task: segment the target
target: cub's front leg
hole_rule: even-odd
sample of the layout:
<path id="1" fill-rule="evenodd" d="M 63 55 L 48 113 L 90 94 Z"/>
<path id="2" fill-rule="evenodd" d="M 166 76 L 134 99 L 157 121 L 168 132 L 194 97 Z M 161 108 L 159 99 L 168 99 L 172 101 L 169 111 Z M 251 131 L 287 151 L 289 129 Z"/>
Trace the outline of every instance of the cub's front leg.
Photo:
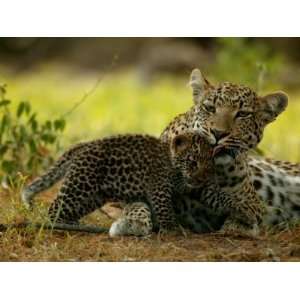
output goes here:
<path id="1" fill-rule="evenodd" d="M 153 230 L 152 213 L 149 205 L 143 202 L 133 202 L 135 203 L 130 203 L 125 206 L 121 215 L 116 221 L 114 221 L 110 228 L 109 233 L 111 237 L 131 235 L 142 237 L 147 236 L 151 234 Z"/>

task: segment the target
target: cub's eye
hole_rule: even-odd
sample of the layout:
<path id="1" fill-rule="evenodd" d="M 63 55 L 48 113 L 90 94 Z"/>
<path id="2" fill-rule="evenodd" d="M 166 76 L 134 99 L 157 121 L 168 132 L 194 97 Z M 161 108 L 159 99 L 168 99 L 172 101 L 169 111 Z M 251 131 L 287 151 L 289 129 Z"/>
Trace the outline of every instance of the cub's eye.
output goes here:
<path id="1" fill-rule="evenodd" d="M 237 111 L 236 118 L 248 118 L 252 116 L 252 112 L 246 111 L 239 111 L 238 113 Z"/>
<path id="2" fill-rule="evenodd" d="M 206 111 L 210 113 L 215 113 L 216 110 L 214 106 L 213 105 L 205 104 L 203 106 Z"/>

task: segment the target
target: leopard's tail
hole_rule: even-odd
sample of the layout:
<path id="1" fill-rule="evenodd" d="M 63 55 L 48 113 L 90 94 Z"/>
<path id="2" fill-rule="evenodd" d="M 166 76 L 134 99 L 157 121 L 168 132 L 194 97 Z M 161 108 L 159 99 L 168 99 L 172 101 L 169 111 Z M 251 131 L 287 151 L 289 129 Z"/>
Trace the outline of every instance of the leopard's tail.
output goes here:
<path id="1" fill-rule="evenodd" d="M 27 208 L 30 208 L 32 205 L 33 199 L 35 195 L 43 191 L 48 189 L 64 177 L 68 170 L 71 164 L 74 157 L 77 153 L 83 149 L 86 143 L 81 143 L 70 149 L 64 153 L 46 173 L 36 179 L 22 190 L 21 197 L 22 201 Z"/>
<path id="2" fill-rule="evenodd" d="M 0 232 L 4 232 L 9 230 L 12 229 L 21 229 L 32 228 L 37 229 L 54 230 L 73 231 L 91 233 L 108 233 L 109 229 L 108 228 L 91 225 L 81 224 L 67 224 L 59 223 L 49 224 L 45 223 L 45 224 L 41 223 L 21 222 L 23 223 L 7 224 L 0 224 Z"/>

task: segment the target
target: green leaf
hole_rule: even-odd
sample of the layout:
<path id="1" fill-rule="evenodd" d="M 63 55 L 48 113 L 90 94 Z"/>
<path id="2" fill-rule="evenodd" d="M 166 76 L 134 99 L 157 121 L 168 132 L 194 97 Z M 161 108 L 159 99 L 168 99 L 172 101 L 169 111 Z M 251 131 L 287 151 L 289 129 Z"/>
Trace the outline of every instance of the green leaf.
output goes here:
<path id="1" fill-rule="evenodd" d="M 27 166 L 28 170 L 32 171 L 31 170 L 33 169 L 34 165 L 35 157 L 34 156 L 30 157 L 30 158 L 27 163 Z"/>
<path id="2" fill-rule="evenodd" d="M 25 103 L 23 102 L 21 102 L 18 107 L 17 112 L 17 117 L 20 118 L 23 113 L 25 109 Z"/>
<path id="3" fill-rule="evenodd" d="M 10 174 L 16 171 L 17 167 L 17 163 L 14 161 L 7 160 L 3 160 L 2 163 L 2 168 L 6 173 Z"/>
<path id="4" fill-rule="evenodd" d="M 34 120 L 36 119 L 36 113 L 33 113 L 30 118 L 29 117 L 28 123 L 30 123 Z"/>
<path id="5" fill-rule="evenodd" d="M 0 84 L 0 98 L 2 98 L 3 99 L 6 93 L 6 84 Z"/>
<path id="6" fill-rule="evenodd" d="M 25 102 L 24 103 L 24 109 L 27 115 L 29 114 L 31 110 L 31 106 L 29 102 L 27 101 Z"/>
<path id="7" fill-rule="evenodd" d="M 51 144 L 53 144 L 55 142 L 56 138 L 53 134 L 45 133 L 46 134 L 42 134 L 41 139 L 45 142 Z"/>
<path id="8" fill-rule="evenodd" d="M 33 132 L 36 133 L 38 128 L 38 124 L 36 120 L 34 119 L 31 123 L 31 127 Z"/>
<path id="9" fill-rule="evenodd" d="M 47 120 L 49 121 L 46 121 L 45 126 L 46 129 L 51 130 L 52 130 L 52 125 L 51 121 Z"/>
<path id="10" fill-rule="evenodd" d="M 28 124 L 32 125 L 31 126 L 32 131 L 35 133 L 36 133 L 38 128 L 38 124 L 36 120 L 36 113 L 33 113 L 28 121 Z"/>
<path id="11" fill-rule="evenodd" d="M 6 106 L 10 104 L 12 102 L 9 100 L 3 99 L 5 100 L 1 100 L 0 103 L 0 108 L 2 106 Z"/>
<path id="12" fill-rule="evenodd" d="M 0 157 L 3 157 L 6 152 L 8 149 L 8 145 L 0 145 Z"/>
<path id="13" fill-rule="evenodd" d="M 66 123 L 67 122 L 63 119 L 58 119 L 54 121 L 54 127 L 56 131 L 61 130 L 59 131 L 63 131 L 65 127 Z"/>
<path id="14" fill-rule="evenodd" d="M 36 153 L 37 152 L 37 148 L 36 143 L 33 139 L 30 139 L 29 144 L 30 151 L 33 153 Z"/>
<path id="15" fill-rule="evenodd" d="M 4 114 L 2 118 L 0 130 L 0 134 L 2 137 L 2 135 L 8 124 L 9 120 L 7 114 Z"/>
<path id="16" fill-rule="evenodd" d="M 38 120 L 37 115 L 32 109 L 30 102 L 26 101 L 20 101 L 17 106 L 16 111 L 11 112 L 10 100 L 5 99 L 6 88 L 0 85 L 0 106 L 4 107 L 3 112 L 0 117 L 0 164 L 1 176 L 7 176 L 11 178 L 16 178 L 17 171 L 24 171 L 33 173 L 42 168 L 46 168 L 51 162 L 52 157 L 49 153 L 50 148 L 49 145 L 54 144 L 58 141 L 58 132 L 64 130 L 66 123 L 64 119 L 50 120 L 40 123 Z"/>
<path id="17" fill-rule="evenodd" d="M 19 131 L 20 133 L 20 138 L 23 142 L 26 138 L 27 140 L 28 133 L 27 135 L 27 131 L 24 125 L 20 125 Z"/>

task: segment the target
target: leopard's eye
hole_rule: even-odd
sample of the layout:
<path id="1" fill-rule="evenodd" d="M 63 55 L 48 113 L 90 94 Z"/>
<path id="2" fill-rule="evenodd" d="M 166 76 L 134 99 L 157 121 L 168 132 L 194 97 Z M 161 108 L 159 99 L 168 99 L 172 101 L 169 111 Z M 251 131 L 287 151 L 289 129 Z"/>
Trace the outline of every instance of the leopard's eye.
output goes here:
<path id="1" fill-rule="evenodd" d="M 248 111 L 238 111 L 236 115 L 236 118 L 247 118 L 251 117 L 253 113 Z"/>
<path id="2" fill-rule="evenodd" d="M 203 104 L 203 106 L 204 110 L 210 113 L 215 113 L 216 110 L 214 106 L 209 104 Z"/>

